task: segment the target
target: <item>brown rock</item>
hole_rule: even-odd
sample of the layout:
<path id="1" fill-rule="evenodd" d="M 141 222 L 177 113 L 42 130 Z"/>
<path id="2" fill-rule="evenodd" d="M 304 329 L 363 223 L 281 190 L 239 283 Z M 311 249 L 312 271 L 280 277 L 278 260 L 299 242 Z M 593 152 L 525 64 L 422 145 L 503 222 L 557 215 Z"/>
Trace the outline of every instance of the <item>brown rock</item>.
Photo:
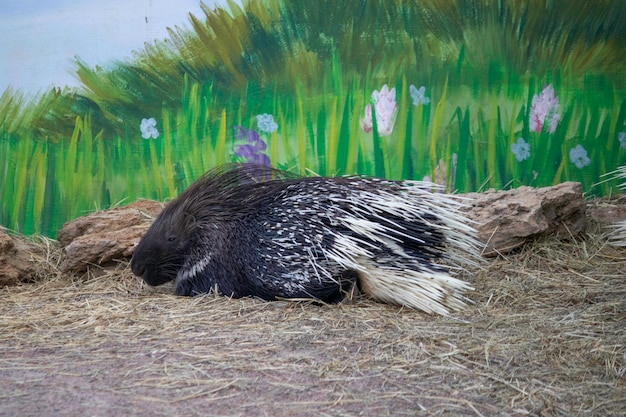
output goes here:
<path id="1" fill-rule="evenodd" d="M 0 229 L 0 287 L 8 285 L 14 285 L 20 282 L 32 281 L 35 277 L 35 264 L 32 260 L 30 255 L 31 251 L 28 245 L 18 239 L 15 239 Z"/>
<path id="2" fill-rule="evenodd" d="M 468 213 L 469 217 L 478 223 L 478 239 L 486 245 L 484 256 L 492 256 L 508 252 L 520 246 L 530 239 L 555 233 L 559 234 L 563 233 L 577 235 L 586 229 L 586 202 L 583 196 L 581 184 L 574 182 L 566 182 L 555 186 L 536 188 L 525 186 L 513 190 L 499 191 L 490 190 L 484 193 L 474 193 L 465 195 L 474 199 Z"/>
<path id="3" fill-rule="evenodd" d="M 146 200 L 140 200 L 123 207 L 110 209 L 85 216 L 66 223 L 57 235 L 57 239 L 63 247 L 65 255 L 60 267 L 63 272 L 73 272 L 78 273 L 86 271 L 89 265 L 102 265 L 114 260 L 130 258 L 135 247 L 153 220 L 163 208 L 163 204 L 158 202 Z"/>
<path id="4" fill-rule="evenodd" d="M 616 223 L 626 221 L 626 198 L 619 199 L 611 200 L 606 199 L 592 200 L 587 206 L 587 214 L 598 222 L 603 225 L 613 225 Z"/>

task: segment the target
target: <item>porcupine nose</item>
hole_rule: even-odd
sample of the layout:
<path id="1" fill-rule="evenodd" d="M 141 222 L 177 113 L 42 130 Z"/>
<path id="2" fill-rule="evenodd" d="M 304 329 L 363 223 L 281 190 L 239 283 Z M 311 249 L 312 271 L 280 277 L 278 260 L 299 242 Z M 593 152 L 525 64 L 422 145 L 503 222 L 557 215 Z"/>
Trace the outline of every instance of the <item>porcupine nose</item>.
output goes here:
<path id="1" fill-rule="evenodd" d="M 131 270 L 133 274 L 139 277 L 143 277 L 146 271 L 145 265 L 137 263 L 135 258 L 134 257 L 131 261 Z"/>

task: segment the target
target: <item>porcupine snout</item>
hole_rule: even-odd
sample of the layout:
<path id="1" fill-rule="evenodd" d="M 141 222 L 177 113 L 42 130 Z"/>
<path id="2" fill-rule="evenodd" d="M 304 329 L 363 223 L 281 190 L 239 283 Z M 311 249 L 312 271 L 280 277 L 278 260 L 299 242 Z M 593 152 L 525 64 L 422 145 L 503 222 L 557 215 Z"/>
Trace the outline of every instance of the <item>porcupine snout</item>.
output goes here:
<path id="1" fill-rule="evenodd" d="M 131 265 L 130 263 L 132 273 L 138 277 L 142 277 L 146 271 L 146 267 L 143 265 L 138 263 L 134 257 L 131 261 Z"/>

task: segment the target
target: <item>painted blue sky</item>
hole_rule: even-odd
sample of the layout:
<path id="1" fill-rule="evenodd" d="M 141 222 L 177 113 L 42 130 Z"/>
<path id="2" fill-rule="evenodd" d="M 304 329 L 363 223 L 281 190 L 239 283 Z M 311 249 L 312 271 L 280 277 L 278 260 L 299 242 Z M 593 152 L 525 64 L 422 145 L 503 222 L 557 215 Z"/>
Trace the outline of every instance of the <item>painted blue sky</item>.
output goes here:
<path id="1" fill-rule="evenodd" d="M 0 43 L 0 95 L 9 85 L 26 93 L 35 93 L 54 86 L 74 86 L 78 84 L 72 73 L 74 56 L 78 56 L 91 66 L 130 56 L 132 50 L 141 49 L 146 42 L 167 37 L 166 27 L 190 27 L 187 14 L 191 13 L 199 17 L 205 16 L 200 8 L 200 0 L 96 0 L 4 0 L 0 13 L 0 32 L 2 36 Z M 225 3 L 225 0 L 203 0 L 210 7 Z"/>

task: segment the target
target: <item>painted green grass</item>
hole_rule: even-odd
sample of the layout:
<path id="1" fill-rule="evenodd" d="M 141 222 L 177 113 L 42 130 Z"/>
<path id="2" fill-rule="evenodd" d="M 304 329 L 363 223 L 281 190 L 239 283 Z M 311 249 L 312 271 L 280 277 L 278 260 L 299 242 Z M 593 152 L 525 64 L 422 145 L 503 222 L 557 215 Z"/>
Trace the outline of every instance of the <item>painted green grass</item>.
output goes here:
<path id="1" fill-rule="evenodd" d="M 587 192 L 604 195 L 614 193 L 614 182 L 595 185 L 605 173 L 626 162 L 626 150 L 619 146 L 618 133 L 625 130 L 626 100 L 624 93 L 615 89 L 611 98 L 602 102 L 578 89 L 564 87 L 562 82 L 554 86 L 560 102 L 561 120 L 554 134 L 529 131 L 528 110 L 533 96 L 550 80 L 532 80 L 527 84 L 514 84 L 505 89 L 477 93 L 466 87 L 449 85 L 447 79 L 421 80 L 431 101 L 426 105 L 414 106 L 409 95 L 410 80 L 404 78 L 395 82 L 398 112 L 392 133 L 385 137 L 362 131 L 359 121 L 374 89 L 381 89 L 379 85 L 357 90 L 352 87 L 311 98 L 300 92 L 297 100 L 267 99 L 264 110 L 273 115 L 280 126 L 272 135 L 263 134 L 273 165 L 305 175 L 332 175 L 357 174 L 416 179 L 427 177 L 446 186 L 448 191 L 468 192 L 488 188 L 500 189 L 522 185 L 546 186 L 568 180 L 581 181 Z M 65 221 L 95 210 L 130 202 L 142 197 L 164 200 L 173 198 L 208 169 L 233 160 L 234 126 L 240 125 L 257 130 L 255 114 L 249 114 L 239 100 L 232 99 L 225 108 L 212 98 L 210 87 L 188 82 L 181 97 L 182 109 L 174 113 L 165 108 L 155 117 L 160 136 L 156 139 L 141 139 L 138 127 L 125 138 L 106 138 L 93 131 L 90 118 L 76 118 L 73 136 L 55 143 L 35 140 L 0 139 L 0 167 L 6 178 L 0 189 L 2 199 L 1 224 L 24 233 L 41 233 L 53 236 Z M 591 163 L 579 169 L 569 160 L 569 150 L 580 144 L 587 150 Z M 522 136 L 530 145 L 530 158 L 520 162 L 515 159 L 510 145 Z"/>

